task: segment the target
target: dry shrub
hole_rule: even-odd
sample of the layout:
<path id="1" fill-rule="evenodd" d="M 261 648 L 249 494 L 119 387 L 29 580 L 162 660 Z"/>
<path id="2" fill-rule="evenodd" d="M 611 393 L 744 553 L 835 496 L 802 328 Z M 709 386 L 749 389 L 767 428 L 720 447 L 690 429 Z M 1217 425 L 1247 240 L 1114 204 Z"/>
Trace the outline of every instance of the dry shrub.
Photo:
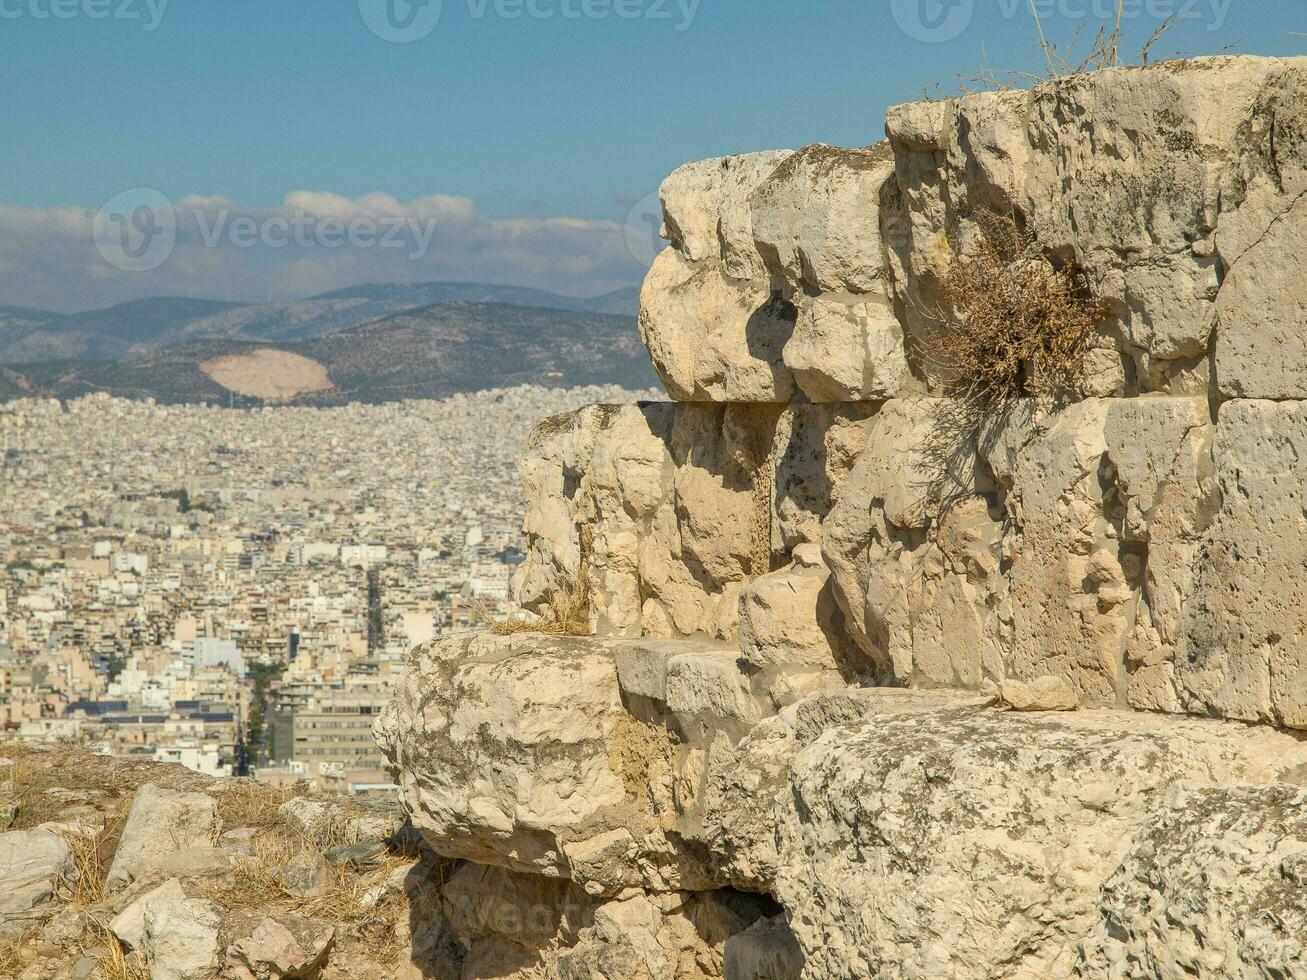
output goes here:
<path id="1" fill-rule="evenodd" d="M 1102 311 L 1080 277 L 1054 266 L 1027 236 L 1020 234 L 1012 217 L 983 212 L 977 216 L 978 232 L 971 248 L 956 257 L 941 284 L 941 305 L 930 315 L 941 324 L 930 339 L 927 356 L 946 377 L 954 393 L 964 401 L 991 409 L 1028 396 L 1052 397 L 1077 390 L 1084 378 L 1087 342 Z"/>

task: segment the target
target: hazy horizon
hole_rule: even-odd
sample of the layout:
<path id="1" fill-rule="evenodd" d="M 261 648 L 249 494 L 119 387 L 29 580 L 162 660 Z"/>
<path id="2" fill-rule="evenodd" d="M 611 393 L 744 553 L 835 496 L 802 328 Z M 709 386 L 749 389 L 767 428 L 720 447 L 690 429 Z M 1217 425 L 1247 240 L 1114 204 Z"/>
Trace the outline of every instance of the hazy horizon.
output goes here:
<path id="1" fill-rule="evenodd" d="M 6 167 L 0 174 L 0 305 L 75 313 L 151 296 L 189 296 L 249 303 L 283 302 L 372 282 L 481 282 L 536 288 L 574 297 L 598 296 L 640 281 L 657 248 L 657 187 L 666 174 L 688 160 L 819 142 L 859 147 L 882 139 L 885 108 L 989 67 L 1035 73 L 1044 66 L 1031 0 L 892 0 L 886 3 L 687 0 L 362 0 L 336 5 L 229 3 L 220 8 L 153 0 L 5 0 L 0 5 L 0 82 L 7 92 Z M 1152 53 L 1307 54 L 1301 15 L 1286 4 L 1235 4 L 1230 0 L 1130 0 L 1123 24 L 1131 54 L 1172 14 L 1180 19 Z M 1088 38 L 1116 15 L 1109 0 L 1035 0 L 1043 30 L 1053 44 Z"/>

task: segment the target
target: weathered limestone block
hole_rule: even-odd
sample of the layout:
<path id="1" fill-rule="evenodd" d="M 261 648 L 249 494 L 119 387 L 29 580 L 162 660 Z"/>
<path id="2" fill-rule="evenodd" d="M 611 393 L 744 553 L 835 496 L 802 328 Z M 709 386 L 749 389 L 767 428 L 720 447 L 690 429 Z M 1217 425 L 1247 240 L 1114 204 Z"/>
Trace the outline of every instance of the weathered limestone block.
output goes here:
<path id="1" fill-rule="evenodd" d="M 1232 401 L 1221 407 L 1213 451 L 1221 507 L 1194 560 L 1196 579 L 1182 617 L 1182 649 L 1173 660 L 1179 703 L 1185 710 L 1307 729 L 1307 592 L 1302 573 L 1307 537 L 1303 516 L 1307 511 L 1307 402 Z"/>
<path id="2" fill-rule="evenodd" d="M 742 589 L 740 612 L 740 643 L 741 659 L 752 667 L 762 670 L 779 665 L 793 665 L 834 670 L 838 669 L 831 646 L 840 640 L 829 632 L 834 626 L 830 621 L 822 623 L 820 608 L 830 572 L 818 561 L 796 562 L 791 567 L 759 578 Z"/>
<path id="3" fill-rule="evenodd" d="M 991 488 L 979 460 L 964 408 L 941 398 L 890 400 L 869 425 L 866 447 L 823 526 L 823 555 L 832 572 L 832 591 L 846 617 L 846 629 L 887 678 L 927 687 L 954 686 L 971 687 L 1002 677 L 1002 615 L 1005 584 L 1000 573 L 1002 531 L 987 493 Z"/>
<path id="4" fill-rule="evenodd" d="M 1270 784 L 1304 763 L 1307 748 L 1286 734 L 1229 723 L 1110 711 L 1031 716 L 990 710 L 933 712 L 905 719 L 874 717 L 828 730 L 793 760 L 788 793 L 778 797 L 779 874 L 776 891 L 806 958 L 806 975 L 832 978 L 953 976 L 1072 977 L 1080 944 L 1098 925 L 1100 889 L 1131 851 L 1133 836 L 1146 825 L 1176 782 Z"/>
<path id="5" fill-rule="evenodd" d="M 727 276 L 716 261 L 691 262 L 675 249 L 666 249 L 659 255 L 645 281 L 641 295 L 640 331 L 659 375 L 672 398 L 683 401 L 748 402 L 789 402 L 795 393 L 794 379 L 783 356 L 794 330 L 798 311 L 765 280 L 735 280 Z"/>
<path id="6" fill-rule="evenodd" d="M 8 832 L 0 836 L 0 941 L 16 939 L 35 925 L 54 901 L 60 883 L 75 871 L 72 850 L 55 825 L 43 825 L 32 830 Z"/>
<path id="7" fill-rule="evenodd" d="M 774 150 L 695 162 L 683 166 L 667 177 L 659 191 L 664 211 L 664 236 L 670 240 L 674 249 L 691 262 L 719 260 L 725 275 L 736 280 L 765 280 L 765 270 L 755 244 L 750 196 L 792 153 L 788 150 Z"/>
<path id="8" fill-rule="evenodd" d="M 1307 906 L 1302 897 L 1307 882 L 1307 793 L 1299 786 L 1282 784 L 1273 786 L 1176 787 L 1163 807 L 1137 835 L 1120 868 L 1105 883 L 1102 894 L 1102 920 L 1084 942 L 1078 971 L 1082 976 L 1108 978 L 1143 976 L 1212 978 L 1264 976 L 1294 977 L 1307 975 Z"/>
<path id="9" fill-rule="evenodd" d="M 790 758 L 826 728 L 877 711 L 890 716 L 934 707 L 985 704 L 988 698 L 964 692 L 916 693 L 890 689 L 844 690 L 838 677 L 826 686 L 840 690 L 806 697 L 776 713 L 777 699 L 755 693 L 758 672 L 732 646 L 687 640 L 587 640 L 528 635 L 460 634 L 415 650 L 403 686 L 378 723 L 376 735 L 400 788 L 401 800 L 428 843 L 441 855 L 515 872 L 569 880 L 581 895 L 611 899 L 634 887 L 659 893 L 732 887 L 768 893 L 776 873 L 773 798 L 783 789 Z M 787 669 L 804 681 L 810 669 L 801 665 L 761 671 L 775 682 Z"/>
<path id="10" fill-rule="evenodd" d="M 895 167 L 887 143 L 866 149 L 848 150 L 825 146 L 707 161 L 679 169 L 663 184 L 664 232 L 674 245 L 658 257 L 642 289 L 640 331 L 671 397 L 685 401 L 788 402 L 799 396 L 814 402 L 857 401 L 893 397 L 917 387 L 907 359 L 903 331 L 893 309 L 880 217 L 881 197 Z"/>
<path id="11" fill-rule="evenodd" d="M 1006 681 L 1000 686 L 1000 695 L 1004 704 L 1017 711 L 1026 712 L 1069 711 L 1079 708 L 1079 699 L 1074 689 L 1063 678 L 1050 675 L 1028 682 L 1012 680 Z"/>
<path id="12" fill-rule="evenodd" d="M 612 649 L 598 642 L 529 635 L 504 637 L 461 633 L 416 650 L 401 691 L 382 714 L 376 735 L 396 774 L 403 803 L 433 849 L 447 857 L 572 880 L 596 894 L 614 895 L 629 887 L 644 886 L 672 890 L 684 883 L 697 888 L 704 882 L 698 868 L 665 836 L 648 799 L 649 787 L 640 781 L 668 754 L 666 731 L 638 724 L 623 707 Z"/>
<path id="13" fill-rule="evenodd" d="M 150 970 L 151 980 L 216 980 L 221 966 L 220 928 L 222 924 L 222 913 L 214 903 L 203 899 L 182 899 L 178 901 L 155 901 L 146 906 L 143 919 L 144 931 L 142 950 Z"/>
<path id="14" fill-rule="evenodd" d="M 894 172 L 893 154 L 887 141 L 865 149 L 846 149 L 823 145 L 809 146 L 785 158 L 753 192 L 749 201 L 755 243 L 771 274 L 790 283 L 797 291 L 871 293 L 885 295 L 886 277 L 879 219 L 881 191 Z"/>
<path id="15" fill-rule="evenodd" d="M 1222 392 L 1230 397 L 1249 398 L 1301 399 L 1307 396 L 1307 278 L 1303 274 L 1303 255 L 1307 253 L 1307 188 L 1303 189 L 1281 215 L 1269 224 L 1264 235 L 1235 261 L 1217 297 L 1216 372 Z M 1299 144 L 1300 159 L 1307 154 L 1307 144 Z"/>
<path id="16" fill-rule="evenodd" d="M 147 872 L 165 869 L 170 858 L 183 852 L 198 857 L 197 849 L 210 850 L 217 843 L 222 827 L 215 800 L 207 794 L 173 791 L 152 783 L 142 786 L 136 795 L 124 826 L 114 860 L 108 872 L 107 883 L 111 889 L 123 888 Z"/>
<path id="17" fill-rule="evenodd" d="M 1226 272 L 1216 306 L 1215 378 L 1225 396 L 1251 398 L 1307 398 L 1307 347 L 1303 340 L 1306 302 L 1301 267 L 1294 259 L 1302 253 L 1307 217 L 1307 58 L 1271 62 L 1267 77 L 1243 120 L 1237 154 L 1231 163 L 1236 174 L 1227 181 L 1228 204 L 1218 224 L 1214 246 Z"/>
<path id="18" fill-rule="evenodd" d="M 1196 398 L 1144 398 L 1117 400 L 1089 399 L 1043 419 L 1029 410 L 1013 413 L 987 442 L 986 457 L 1003 489 L 1009 519 L 1011 646 L 1005 653 L 1005 676 L 1027 682 L 1052 674 L 1068 680 L 1084 705 L 1125 705 L 1173 711 L 1177 704 L 1168 684 L 1181 611 L 1189 590 L 1196 547 L 1207 522 L 1204 477 L 1211 432 L 1206 404 Z"/>
<path id="19" fill-rule="evenodd" d="M 773 567 L 784 564 L 802 544 L 820 544 L 822 533 L 822 522 L 843 493 L 858 457 L 866 447 L 873 419 L 880 407 L 874 402 L 834 405 L 795 406 L 781 415 L 776 428 L 776 438 L 771 450 L 772 474 L 772 541 Z"/>
<path id="20" fill-rule="evenodd" d="M 1207 386 L 1207 353 L 1223 274 L 1290 201 L 1264 187 L 1277 158 L 1270 107 L 1283 105 L 1288 119 L 1301 118 L 1301 99 L 1294 101 L 1307 60 L 1219 57 L 1132 69 L 1115 69 L 1043 83 L 1026 92 L 983 93 L 941 103 L 917 103 L 891 109 L 886 126 L 894 152 L 905 236 L 892 240 L 898 291 L 911 333 L 925 337 L 933 327 L 928 316 L 954 246 L 969 241 L 979 209 L 1015 215 L 1049 256 L 1084 271 L 1111 313 L 1102 326 L 1131 362 L 1137 390 L 1195 394 Z M 1260 313 L 1248 311 L 1250 322 L 1261 321 Z"/>
<path id="21" fill-rule="evenodd" d="M 527 516 L 528 556 L 514 578 L 514 594 L 525 609 L 545 613 L 584 576 L 593 609 L 593 624 L 600 634 L 673 636 L 700 633 L 727 638 L 735 636 L 740 587 L 787 561 L 794 547 L 820 538 L 820 521 L 838 495 L 863 440 L 873 405 L 794 407 L 653 404 L 592 407 L 542 423 L 533 438 L 522 471 L 529 507 Z"/>
<path id="22" fill-rule="evenodd" d="M 184 901 L 188 898 L 182 883 L 177 879 L 173 878 L 154 888 L 146 890 L 136 898 L 109 923 L 109 928 L 127 950 L 137 950 L 142 947 L 145 935 L 145 912 L 152 904 L 175 905 Z"/>
<path id="23" fill-rule="evenodd" d="M 830 294 L 804 299 L 798 306 L 795 323 L 782 352 L 783 363 L 792 371 L 796 386 L 813 402 L 841 402 L 889 398 L 910 392 L 914 382 L 906 354 L 903 328 L 887 297 L 872 298 Z"/>
<path id="24" fill-rule="evenodd" d="M 660 192 L 664 209 L 664 234 L 674 245 L 658 256 L 641 292 L 640 330 L 657 370 L 673 399 L 686 401 L 788 402 L 795 393 L 794 380 L 781 355 L 795 325 L 795 307 L 775 288 L 754 243 L 749 196 L 788 155 L 790 151 L 771 151 L 689 164 L 668 176 Z"/>
<path id="25" fill-rule="evenodd" d="M 892 718 L 982 706 L 993 700 L 984 695 L 958 691 L 912 691 L 894 688 L 865 688 L 819 693 L 782 709 L 777 716 L 764 720 L 738 742 L 715 742 L 706 764 L 707 778 L 693 824 L 687 820 L 685 838 L 702 843 L 714 858 L 719 876 L 732 886 L 747 891 L 775 892 L 778 865 L 775 808 L 779 797 L 789 792 L 789 769 L 795 756 L 828 729 L 869 717 Z"/>

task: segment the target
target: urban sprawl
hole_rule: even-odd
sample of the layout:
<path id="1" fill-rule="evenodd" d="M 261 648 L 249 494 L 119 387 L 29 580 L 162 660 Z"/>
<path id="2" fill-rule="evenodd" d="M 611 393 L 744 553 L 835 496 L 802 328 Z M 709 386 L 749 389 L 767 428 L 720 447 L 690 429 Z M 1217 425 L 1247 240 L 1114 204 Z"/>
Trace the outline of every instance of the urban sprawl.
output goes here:
<path id="1" fill-rule="evenodd" d="M 312 781 L 321 789 L 353 793 L 387 792 L 389 785 L 370 733 L 412 646 L 506 610 L 509 579 L 525 547 L 516 463 L 535 420 L 587 404 L 649 396 L 616 388 L 550 389 L 529 386 L 420 402 L 321 409 L 287 407 L 235 410 L 200 405 L 172 406 L 93 395 L 75 401 L 23 400 L 0 406 L 0 713 L 7 738 L 81 739 L 110 754 L 177 763 L 211 775 L 251 775 L 270 782 Z"/>

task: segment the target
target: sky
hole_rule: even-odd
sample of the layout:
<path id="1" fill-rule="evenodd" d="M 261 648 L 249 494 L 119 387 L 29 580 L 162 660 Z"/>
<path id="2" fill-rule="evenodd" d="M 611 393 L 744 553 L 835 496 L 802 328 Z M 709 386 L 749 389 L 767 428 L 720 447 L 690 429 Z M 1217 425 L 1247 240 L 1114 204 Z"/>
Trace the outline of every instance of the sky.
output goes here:
<path id="1" fill-rule="evenodd" d="M 982 65 L 1037 73 L 1044 63 L 1032 1 L 1047 38 L 1059 43 L 1115 18 L 1115 0 L 418 0 L 0 0 L 0 303 L 71 312 L 156 294 L 252 301 L 293 299 L 367 281 L 485 280 L 590 296 L 639 282 L 655 250 L 648 217 L 661 178 L 687 160 L 815 142 L 859 147 L 881 140 L 886 107 L 921 97 L 934 82 L 949 90 Z M 1181 18 L 1155 53 L 1306 54 L 1307 0 L 1126 0 L 1124 25 L 1132 54 L 1170 14 Z"/>

